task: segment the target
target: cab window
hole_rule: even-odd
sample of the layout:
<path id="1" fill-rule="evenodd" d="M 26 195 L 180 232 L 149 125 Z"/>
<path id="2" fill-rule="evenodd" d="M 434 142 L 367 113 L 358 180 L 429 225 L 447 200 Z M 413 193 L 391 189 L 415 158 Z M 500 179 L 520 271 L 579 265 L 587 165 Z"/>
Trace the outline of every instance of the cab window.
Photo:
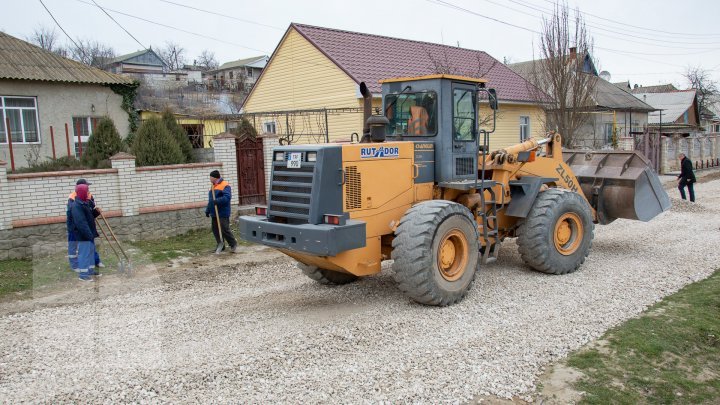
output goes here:
<path id="1" fill-rule="evenodd" d="M 392 94 L 385 96 L 385 114 L 389 121 L 388 135 L 393 136 L 434 136 L 437 132 L 437 96 L 435 92 L 417 92 L 413 93 Z"/>
<path id="2" fill-rule="evenodd" d="M 453 136 L 456 141 L 473 141 L 475 138 L 475 130 L 476 110 L 475 91 L 468 89 L 456 89 L 453 90 Z"/>

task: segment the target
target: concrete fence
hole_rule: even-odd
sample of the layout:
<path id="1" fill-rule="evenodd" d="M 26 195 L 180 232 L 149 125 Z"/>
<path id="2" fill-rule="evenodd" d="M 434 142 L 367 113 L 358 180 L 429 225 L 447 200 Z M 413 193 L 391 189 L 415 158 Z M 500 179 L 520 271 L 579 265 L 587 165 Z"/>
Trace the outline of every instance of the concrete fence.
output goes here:
<path id="1" fill-rule="evenodd" d="M 90 190 L 118 235 L 122 239 L 134 239 L 177 235 L 199 227 L 210 227 L 203 213 L 207 200 L 207 192 L 210 186 L 208 173 L 218 169 L 233 188 L 232 207 L 237 207 L 237 167 L 235 139 L 232 135 L 218 135 L 214 142 L 214 162 L 147 167 L 136 167 L 134 156 L 120 152 L 111 158 L 111 169 L 19 174 L 7 174 L 7 163 L 0 160 L 0 259 L 32 257 L 34 245 L 46 243 L 52 244 L 65 239 L 65 214 L 67 198 L 72 191 L 78 178 L 85 178 L 92 183 Z"/>
<path id="2" fill-rule="evenodd" d="M 679 161 L 676 156 L 680 153 L 684 153 L 693 163 L 694 167 L 701 169 L 709 167 L 717 167 L 720 159 L 720 134 L 716 133 L 709 133 L 701 135 L 688 137 L 678 136 L 664 136 L 661 138 L 660 151 L 660 173 L 663 174 L 680 171 Z M 628 137 L 619 138 L 619 148 L 623 150 L 634 150 L 637 139 Z"/>

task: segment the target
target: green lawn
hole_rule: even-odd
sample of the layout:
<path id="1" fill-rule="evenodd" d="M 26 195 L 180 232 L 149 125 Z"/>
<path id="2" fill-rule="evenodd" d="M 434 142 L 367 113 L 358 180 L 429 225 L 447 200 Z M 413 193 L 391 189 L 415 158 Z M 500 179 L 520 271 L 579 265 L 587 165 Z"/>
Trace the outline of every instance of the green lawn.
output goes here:
<path id="1" fill-rule="evenodd" d="M 710 278 L 690 285 L 655 305 L 638 318 L 629 321 L 607 332 L 602 339 L 608 343 L 600 347 L 582 350 L 568 357 L 567 365 L 579 370 L 587 376 L 575 383 L 575 389 L 586 393 L 581 403 L 590 404 L 635 404 L 639 403 L 658 404 L 715 404 L 720 403 L 720 271 L 716 271 Z"/>
<path id="2" fill-rule="evenodd" d="M 70 270 L 65 254 L 57 254 L 50 256 L 31 260 L 0 260 L 0 299 L 9 298 L 16 294 L 36 288 L 40 289 L 65 283 L 74 283 L 78 275 Z M 188 257 L 212 252 L 216 245 L 210 230 L 198 230 L 181 235 L 158 240 L 151 240 L 123 243 L 123 247 L 132 261 L 134 268 L 151 263 L 163 263 L 182 256 Z M 98 250 L 106 268 L 100 271 L 105 274 L 113 274 L 119 270 L 118 260 L 113 252 L 104 240 L 98 238 Z M 239 244 L 245 244 L 242 240 Z"/>

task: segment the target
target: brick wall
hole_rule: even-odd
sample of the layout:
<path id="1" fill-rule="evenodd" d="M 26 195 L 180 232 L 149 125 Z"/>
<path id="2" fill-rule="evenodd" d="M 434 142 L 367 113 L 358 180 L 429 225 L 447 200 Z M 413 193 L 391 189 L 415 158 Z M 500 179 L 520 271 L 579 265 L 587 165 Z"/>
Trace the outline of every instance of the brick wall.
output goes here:
<path id="1" fill-rule="evenodd" d="M 234 136 L 220 135 L 215 139 L 214 162 L 150 167 L 136 167 L 134 156 L 124 153 L 119 153 L 111 158 L 112 169 L 20 174 L 8 175 L 6 162 L 0 160 L 0 259 L 11 258 L 30 258 L 38 246 L 62 247 L 66 238 L 65 227 L 66 205 L 68 194 L 72 192 L 78 178 L 84 178 L 91 182 L 90 191 L 111 222 L 121 238 L 136 239 L 176 235 L 208 224 L 203 212 L 207 202 L 207 192 L 210 186 L 209 173 L 218 169 L 233 188 L 232 210 L 237 212 L 237 164 Z"/>

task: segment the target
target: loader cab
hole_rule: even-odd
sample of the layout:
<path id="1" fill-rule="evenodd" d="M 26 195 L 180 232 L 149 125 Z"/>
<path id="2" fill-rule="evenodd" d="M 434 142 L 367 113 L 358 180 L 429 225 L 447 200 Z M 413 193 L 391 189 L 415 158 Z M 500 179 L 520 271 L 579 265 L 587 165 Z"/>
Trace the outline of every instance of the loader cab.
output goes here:
<path id="1" fill-rule="evenodd" d="M 478 159 L 477 89 L 487 81 L 465 77 L 439 74 L 412 78 L 391 79 L 382 81 L 383 113 L 388 120 L 387 139 L 394 141 L 415 141 L 417 150 L 420 144 L 425 151 L 432 144 L 434 151 L 434 182 L 439 183 L 452 182 L 475 179 L 477 175 Z"/>

